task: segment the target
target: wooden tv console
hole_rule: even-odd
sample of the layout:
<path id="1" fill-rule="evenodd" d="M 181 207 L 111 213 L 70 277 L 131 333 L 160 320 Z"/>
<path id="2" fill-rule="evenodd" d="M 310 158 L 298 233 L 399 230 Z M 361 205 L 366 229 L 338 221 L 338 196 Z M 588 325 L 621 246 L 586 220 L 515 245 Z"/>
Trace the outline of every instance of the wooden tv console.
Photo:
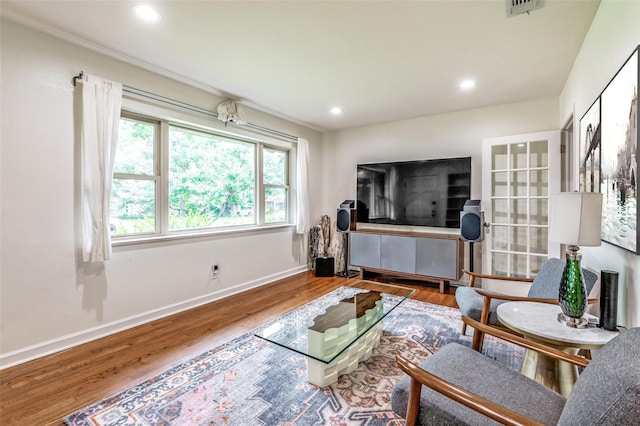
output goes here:
<path id="1" fill-rule="evenodd" d="M 461 277 L 463 265 L 463 245 L 458 235 L 365 229 L 350 232 L 349 259 L 351 265 L 360 267 L 362 277 L 365 271 L 387 274 L 402 277 L 439 283 L 441 293 L 445 293 L 451 280 L 457 280 Z"/>

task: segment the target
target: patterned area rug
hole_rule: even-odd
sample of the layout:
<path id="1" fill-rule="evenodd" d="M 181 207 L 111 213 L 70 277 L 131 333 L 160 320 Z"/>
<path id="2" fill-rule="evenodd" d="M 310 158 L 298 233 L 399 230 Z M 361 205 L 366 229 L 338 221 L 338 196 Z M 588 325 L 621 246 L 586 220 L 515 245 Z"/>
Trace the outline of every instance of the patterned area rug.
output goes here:
<path id="1" fill-rule="evenodd" d="M 384 320 L 384 334 L 373 355 L 350 374 L 343 375 L 331 386 L 320 388 L 306 382 L 306 357 L 269 343 L 248 333 L 142 383 L 68 416 L 64 422 L 69 425 L 269 425 L 404 425 L 404 420 L 394 414 L 390 406 L 390 396 L 393 385 L 404 376 L 394 363 L 397 353 L 415 362 L 419 362 L 449 342 L 456 342 L 470 346 L 471 336 L 460 336 L 461 324 L 459 310 L 407 299 Z M 483 350 L 485 354 L 515 369 L 519 369 L 523 354 L 521 349 L 487 336 Z M 316 310 L 318 303 L 326 303 L 326 298 L 339 300 L 349 294 L 348 288 L 343 287 L 324 296 L 323 300 L 311 303 L 293 311 L 291 315 L 303 315 Z"/>

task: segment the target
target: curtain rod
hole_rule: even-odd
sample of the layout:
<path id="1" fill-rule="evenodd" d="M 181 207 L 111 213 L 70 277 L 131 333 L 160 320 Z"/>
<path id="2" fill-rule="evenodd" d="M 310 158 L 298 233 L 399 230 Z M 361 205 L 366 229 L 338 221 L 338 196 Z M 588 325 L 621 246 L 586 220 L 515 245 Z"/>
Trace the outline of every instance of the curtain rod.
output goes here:
<path id="1" fill-rule="evenodd" d="M 123 92 L 152 100 L 184 109 L 213 117 L 217 119 L 218 115 L 217 112 L 209 110 L 169 98 L 129 86 L 123 84 Z M 237 125 L 240 128 L 245 128 L 275 136 L 280 138 L 292 140 L 297 142 L 298 138 L 297 136 L 292 135 L 265 127 L 254 124 L 248 122 L 247 124 Z M 81 71 L 79 75 L 73 77 L 73 83 L 76 87 L 77 82 L 83 78 L 85 72 Z"/>

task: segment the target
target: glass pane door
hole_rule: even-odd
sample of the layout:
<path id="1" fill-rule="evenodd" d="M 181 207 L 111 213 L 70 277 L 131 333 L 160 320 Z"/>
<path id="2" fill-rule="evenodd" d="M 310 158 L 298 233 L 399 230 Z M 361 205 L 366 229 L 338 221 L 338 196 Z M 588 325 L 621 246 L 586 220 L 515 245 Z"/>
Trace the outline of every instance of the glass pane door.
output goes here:
<path id="1" fill-rule="evenodd" d="M 531 277 L 550 256 L 559 258 L 559 245 L 548 241 L 548 199 L 551 194 L 560 191 L 560 131 L 487 139 L 483 140 L 483 207 L 491 226 L 483 245 L 483 272 L 495 275 L 518 277 Z"/>

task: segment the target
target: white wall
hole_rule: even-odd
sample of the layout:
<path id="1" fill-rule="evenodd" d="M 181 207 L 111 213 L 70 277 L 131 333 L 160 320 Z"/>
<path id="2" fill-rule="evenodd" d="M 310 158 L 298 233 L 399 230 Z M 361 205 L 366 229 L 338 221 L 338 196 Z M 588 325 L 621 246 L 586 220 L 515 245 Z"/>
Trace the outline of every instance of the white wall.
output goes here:
<path id="1" fill-rule="evenodd" d="M 354 199 L 356 194 L 356 165 L 360 163 L 384 161 L 395 161 L 472 156 L 472 180 L 471 197 L 479 200 L 481 196 L 481 150 L 483 138 L 558 129 L 558 98 L 549 98 L 532 101 L 423 117 L 380 124 L 330 133 L 325 140 L 325 156 L 327 160 L 323 172 L 324 183 L 323 206 L 325 211 L 335 214 L 335 210 L 343 199 Z"/>
<path id="2" fill-rule="evenodd" d="M 560 97 L 560 120 L 565 121 L 575 113 L 574 128 L 574 152 L 578 149 L 579 120 L 599 95 L 640 42 L 640 1 L 623 1 L 603 0 L 597 12 Z M 597 270 L 609 269 L 619 272 L 619 285 L 618 322 L 629 327 L 640 326 L 640 257 L 603 241 L 601 247 L 585 247 L 581 249 L 583 256 L 583 263 Z"/>
<path id="3" fill-rule="evenodd" d="M 306 253 L 292 227 L 265 231 L 115 248 L 113 258 L 102 265 L 85 265 L 77 257 L 77 236 L 74 232 L 78 217 L 77 204 L 78 148 L 74 132 L 74 90 L 72 79 L 80 70 L 211 110 L 221 101 L 220 97 L 8 21 L 2 20 L 1 143 L 1 299 L 0 314 L 2 365 L 6 366 L 131 325 L 306 269 Z M 247 108 L 249 122 L 306 138 L 310 141 L 311 176 L 320 174 L 322 135 L 317 131 Z M 311 179 L 311 217 L 319 217 L 320 211 L 320 181 Z M 214 261 L 222 268 L 218 280 L 210 281 L 209 270 Z M 212 118 L 212 127 L 222 125 Z"/>

